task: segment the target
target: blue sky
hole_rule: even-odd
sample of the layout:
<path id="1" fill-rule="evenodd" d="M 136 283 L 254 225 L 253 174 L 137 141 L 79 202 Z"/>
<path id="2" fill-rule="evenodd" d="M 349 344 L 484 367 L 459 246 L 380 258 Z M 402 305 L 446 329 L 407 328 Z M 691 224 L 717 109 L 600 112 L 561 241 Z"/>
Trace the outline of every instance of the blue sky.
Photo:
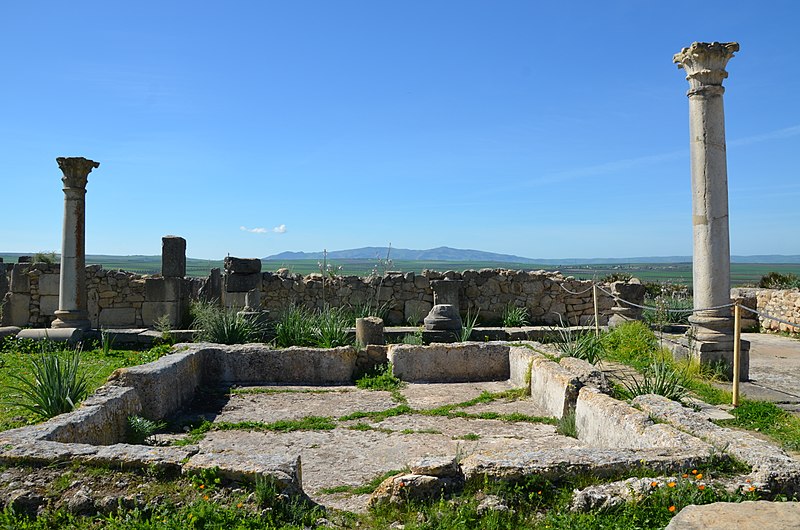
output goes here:
<path id="1" fill-rule="evenodd" d="M 1 251 L 60 250 L 63 196 L 56 156 L 86 156 L 102 164 L 90 175 L 87 196 L 87 252 L 93 254 L 158 254 L 163 234 L 185 236 L 189 256 L 210 259 L 231 255 L 259 257 L 287 250 L 314 251 L 388 245 L 404 248 L 459 247 L 514 254 L 535 258 L 685 255 L 692 253 L 687 84 L 671 57 L 693 41 L 739 41 L 742 50 L 729 62 L 725 96 L 732 254 L 799 254 L 800 77 L 797 43 L 800 3 L 793 1 L 671 3 L 650 1 L 556 2 L 514 1 L 274 1 L 194 2 L 7 2 L 2 5 L 0 110 Z"/>

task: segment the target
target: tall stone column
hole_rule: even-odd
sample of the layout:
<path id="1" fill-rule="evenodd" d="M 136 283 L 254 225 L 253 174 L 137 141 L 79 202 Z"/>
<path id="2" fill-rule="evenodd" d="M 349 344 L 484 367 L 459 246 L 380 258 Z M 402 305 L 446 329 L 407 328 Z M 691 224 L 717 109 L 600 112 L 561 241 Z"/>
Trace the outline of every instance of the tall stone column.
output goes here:
<path id="1" fill-rule="evenodd" d="M 715 307 L 730 303 L 730 257 L 726 152 L 722 82 L 728 75 L 725 69 L 727 63 L 739 49 L 738 43 L 695 43 L 674 56 L 674 62 L 687 73 L 690 88 L 687 94 L 689 101 L 693 239 L 693 292 L 695 309 Z M 724 362 L 732 374 L 733 326 L 730 308 L 696 312 L 689 318 L 692 325 L 691 338 L 687 343 L 690 354 L 705 364 Z"/>
<path id="2" fill-rule="evenodd" d="M 82 157 L 58 157 L 57 162 L 63 174 L 62 180 L 64 184 L 63 190 L 65 194 L 58 309 L 55 313 L 56 318 L 51 325 L 55 328 L 72 328 L 87 329 L 92 326 L 88 318 L 85 261 L 85 197 L 88 174 L 95 168 L 99 167 L 99 163 Z"/>

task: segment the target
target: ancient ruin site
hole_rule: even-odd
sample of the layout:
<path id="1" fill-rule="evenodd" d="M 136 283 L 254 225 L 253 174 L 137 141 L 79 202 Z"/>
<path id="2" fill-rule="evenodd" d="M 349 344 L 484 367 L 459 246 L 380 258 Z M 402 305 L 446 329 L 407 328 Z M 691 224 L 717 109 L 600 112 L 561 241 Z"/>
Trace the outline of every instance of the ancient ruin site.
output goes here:
<path id="1" fill-rule="evenodd" d="M 189 226 L 188 216 L 133 208 L 119 232 L 145 214 L 162 226 L 160 271 L 148 274 L 86 263 L 90 239 L 101 230 L 89 215 L 94 185 L 132 155 L 57 156 L 47 188 L 35 192 L 63 200 L 60 250 L 0 260 L 0 528 L 184 528 L 535 529 L 542 528 L 797 529 L 800 524 L 800 283 L 792 273 L 767 272 L 758 286 L 732 285 L 727 139 L 723 102 L 728 64 L 740 51 L 738 42 L 692 42 L 671 58 L 688 83 L 690 186 L 692 261 L 691 285 L 645 281 L 624 273 L 581 278 L 550 269 L 458 267 L 416 271 L 393 268 L 390 245 L 368 275 L 345 274 L 324 256 L 316 273 L 301 275 L 288 266 L 267 270 L 262 258 L 235 252 L 201 276 L 187 274 L 187 253 L 197 238 L 172 228 Z M 458 221 L 444 205 L 453 198 L 446 186 L 405 190 L 399 177 L 396 184 L 370 182 L 371 197 L 399 223 L 410 212 L 393 203 L 423 201 L 427 233 L 451 234 Z M 193 214 L 220 219 L 249 208 L 230 197 L 261 194 L 255 186 L 240 189 L 217 182 L 170 199 L 177 205 L 202 194 L 218 194 L 215 212 L 200 208 Z M 570 175 L 567 170 L 538 186 L 565 201 Z M 275 229 L 240 227 L 240 234 L 279 238 L 288 229 L 277 221 Z M 138 200 L 132 183 L 116 206 L 121 212 Z M 269 194 L 312 194 L 288 185 Z M 649 76 L 626 63 L 626 76 Z M 230 151 L 263 148 L 243 141 Z M 571 91 L 551 78 L 551 91 Z M 627 208 L 621 200 L 606 205 L 607 210 Z M 9 215 L 3 231 L 19 220 Z"/>

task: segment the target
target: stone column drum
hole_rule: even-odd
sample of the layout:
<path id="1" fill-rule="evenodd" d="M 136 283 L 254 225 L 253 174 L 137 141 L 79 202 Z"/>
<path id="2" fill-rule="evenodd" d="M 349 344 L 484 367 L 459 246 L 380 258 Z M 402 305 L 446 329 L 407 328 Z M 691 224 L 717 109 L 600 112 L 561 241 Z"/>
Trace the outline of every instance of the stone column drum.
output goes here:
<path id="1" fill-rule="evenodd" d="M 738 43 L 695 43 L 674 56 L 673 61 L 687 73 L 690 88 L 687 94 L 689 101 L 693 239 L 693 292 L 695 309 L 718 307 L 730 303 L 730 258 L 726 148 L 723 103 L 723 81 L 728 75 L 725 69 L 727 63 L 739 49 Z M 723 361 L 728 367 L 732 375 L 733 325 L 730 308 L 696 312 L 689 318 L 692 325 L 691 340 L 687 343 L 691 355 L 707 365 Z"/>
<path id="2" fill-rule="evenodd" d="M 58 309 L 55 313 L 56 318 L 51 325 L 55 328 L 70 328 L 89 329 L 91 324 L 88 318 L 85 259 L 85 197 L 88 174 L 95 168 L 99 167 L 99 163 L 82 157 L 58 157 L 57 162 L 63 174 L 62 180 L 64 185 L 64 211 Z"/>

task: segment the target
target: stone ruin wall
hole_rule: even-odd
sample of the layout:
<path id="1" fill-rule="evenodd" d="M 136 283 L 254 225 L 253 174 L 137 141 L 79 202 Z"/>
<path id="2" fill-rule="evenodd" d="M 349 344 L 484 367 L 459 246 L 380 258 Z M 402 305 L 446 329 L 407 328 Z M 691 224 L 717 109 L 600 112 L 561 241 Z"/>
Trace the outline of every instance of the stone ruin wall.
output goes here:
<path id="1" fill-rule="evenodd" d="M 425 270 L 422 274 L 390 272 L 383 277 L 362 277 L 352 276 L 325 278 L 323 295 L 323 277 L 319 274 L 302 276 L 283 269 L 275 273 L 262 273 L 260 285 L 262 308 L 270 311 L 273 316 L 279 314 L 293 303 L 310 308 L 321 308 L 325 304 L 337 307 L 358 307 L 370 303 L 377 306 L 387 305 L 386 324 L 391 325 L 404 325 L 425 317 L 433 305 L 433 291 L 430 281 L 440 279 L 462 280 L 459 303 L 462 314 L 479 312 L 479 323 L 501 324 L 504 309 L 510 305 L 528 308 L 529 322 L 539 324 L 560 324 L 559 316 L 573 325 L 593 323 L 594 314 L 591 281 L 577 280 L 554 272 L 538 271 L 532 272 L 498 269 L 467 270 L 462 273 L 449 271 L 443 273 Z M 600 323 L 606 325 L 614 303 L 612 297 L 599 292 Z M 229 302 L 244 293 L 226 293 Z M 238 300 L 230 305 L 243 305 Z M 564 289 L 581 294 L 575 296 Z"/>
<path id="2" fill-rule="evenodd" d="M 86 269 L 87 295 L 89 318 L 93 326 L 98 328 L 151 327 L 166 314 L 172 326 L 182 326 L 187 323 L 189 302 L 192 298 L 196 299 L 202 280 L 189 278 L 166 278 L 146 276 L 120 270 L 105 270 L 99 265 L 88 265 Z M 54 319 L 54 312 L 58 309 L 60 265 L 43 263 L 5 264 L 8 290 L 4 297 L 2 325 L 11 325 L 23 327 L 49 327 Z"/>
<path id="3" fill-rule="evenodd" d="M 731 290 L 731 297 L 743 299 L 743 305 L 769 315 L 777 317 L 783 320 L 797 324 L 794 328 L 786 324 L 774 320 L 761 317 L 746 310 L 742 310 L 742 329 L 751 329 L 759 327 L 762 332 L 800 332 L 800 290 L 796 289 L 783 290 L 777 289 L 743 288 L 735 288 Z"/>

